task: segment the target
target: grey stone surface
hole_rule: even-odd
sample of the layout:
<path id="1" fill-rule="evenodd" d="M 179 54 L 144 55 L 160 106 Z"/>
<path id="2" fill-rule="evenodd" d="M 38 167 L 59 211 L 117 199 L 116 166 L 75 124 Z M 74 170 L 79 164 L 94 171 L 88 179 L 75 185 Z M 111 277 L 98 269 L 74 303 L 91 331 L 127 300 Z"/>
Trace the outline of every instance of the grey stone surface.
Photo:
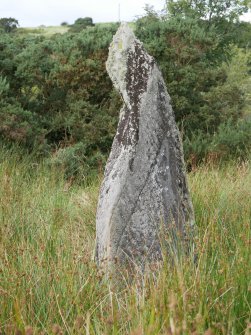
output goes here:
<path id="1" fill-rule="evenodd" d="M 119 123 L 105 171 L 104 179 L 101 187 L 98 205 L 96 221 L 97 234 L 96 243 L 96 258 L 99 264 L 106 262 L 110 263 L 115 259 L 120 262 L 131 260 L 137 263 L 141 263 L 147 260 L 161 259 L 161 234 L 165 231 L 175 230 L 183 241 L 187 238 L 188 230 L 192 229 L 194 221 L 193 210 L 187 185 L 182 148 L 169 97 L 161 74 L 154 60 L 145 50 L 141 42 L 136 39 L 131 29 L 126 24 L 122 24 L 114 37 L 109 50 L 109 56 L 107 62 L 107 70 L 114 85 L 120 93 L 124 101 L 124 105 L 121 110 Z"/>

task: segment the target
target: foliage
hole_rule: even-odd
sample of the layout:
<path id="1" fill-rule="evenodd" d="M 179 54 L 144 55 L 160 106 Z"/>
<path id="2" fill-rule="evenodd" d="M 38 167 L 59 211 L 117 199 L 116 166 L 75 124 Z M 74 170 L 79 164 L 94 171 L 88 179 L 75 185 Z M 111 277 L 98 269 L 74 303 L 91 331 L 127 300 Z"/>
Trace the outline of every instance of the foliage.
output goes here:
<path id="1" fill-rule="evenodd" d="M 235 21 L 239 19 L 240 15 L 247 12 L 248 8 L 249 0 L 226 0 L 228 1 L 218 0 L 166 0 L 167 8 L 169 16 L 181 16 L 185 18 L 188 17 L 196 17 L 197 19 L 201 19 L 206 20 L 208 25 L 214 24 L 218 24 L 222 21 Z"/>
<path id="2" fill-rule="evenodd" d="M 226 1 L 218 0 L 167 0 L 167 9 L 169 18 L 181 18 L 182 20 L 191 19 L 196 20 L 197 24 L 204 27 L 205 31 L 213 29 L 217 34 L 220 39 L 219 43 L 223 46 L 233 41 L 239 46 L 244 47 L 250 44 L 250 30 L 251 24 L 239 21 L 240 16 L 248 11 L 250 4 L 250 0 L 228 0 Z M 224 48 L 223 55 L 228 51 Z"/>
<path id="3" fill-rule="evenodd" d="M 236 123 L 231 120 L 224 124 L 221 124 L 218 129 L 213 135 L 209 133 L 204 133 L 200 131 L 195 132 L 189 137 L 185 138 L 184 145 L 184 152 L 187 163 L 190 169 L 196 166 L 203 160 L 209 161 L 213 160 L 215 162 L 225 161 L 230 159 L 245 160 L 249 155 L 251 151 L 251 119 L 246 120 L 240 120 Z"/>
<path id="4" fill-rule="evenodd" d="M 9 17 L 11 18 L 0 18 L 0 33 L 1 31 L 1 30 L 6 33 L 10 33 L 15 31 L 19 24 L 17 19 Z"/>
<path id="5" fill-rule="evenodd" d="M 15 102 L 11 104 L 10 103 L 0 102 L 0 133 L 4 139 L 18 143 L 28 145 L 34 145 L 34 142 L 39 140 L 39 138 L 43 135 L 42 131 L 33 116 L 32 112 L 23 109 L 20 104 Z M 36 134 L 33 133 L 36 131 Z"/>
<path id="6" fill-rule="evenodd" d="M 201 22 L 197 18 L 191 17 L 182 18 L 179 16 L 173 16 L 168 19 L 160 19 L 151 12 L 149 15 L 144 17 L 136 22 L 136 33 L 139 39 L 143 41 L 148 51 L 156 58 L 164 76 L 171 98 L 177 121 L 184 130 L 187 136 L 196 129 L 213 133 L 222 122 L 226 122 L 230 117 L 236 120 L 241 116 L 241 112 L 243 105 L 243 97 L 242 92 L 234 82 L 227 82 L 227 72 L 223 65 L 226 61 L 230 60 L 231 55 L 228 35 L 224 38 L 214 26 L 209 27 L 205 22 Z"/>
<path id="7" fill-rule="evenodd" d="M 231 49 L 232 57 L 229 63 L 224 65 L 225 70 L 227 73 L 227 84 L 235 84 L 243 93 L 244 99 L 244 103 L 243 114 L 245 118 L 251 117 L 251 49 L 249 48 L 241 49 L 234 46 Z"/>
<path id="8" fill-rule="evenodd" d="M 91 159 L 88 155 L 88 146 L 79 141 L 77 144 L 63 148 L 61 148 L 54 153 L 51 158 L 47 159 L 50 166 L 58 171 L 62 171 L 63 174 L 66 179 L 71 180 L 72 178 L 76 178 L 80 181 L 85 179 L 91 175 L 92 170 L 96 172 L 96 167 L 100 165 L 101 169 L 105 162 L 104 156 L 98 151 L 92 154 Z"/>
<path id="9" fill-rule="evenodd" d="M 226 159 L 231 158 L 240 158 L 245 159 L 251 151 L 251 119 L 247 120 L 241 120 L 235 124 L 231 124 L 231 119 L 225 126 L 224 124 L 220 125 L 217 136 L 212 142 L 213 146 L 219 148 L 218 150 L 222 156 Z"/>
<path id="10" fill-rule="evenodd" d="M 76 26 L 82 27 L 78 33 L 67 32 L 61 35 L 54 32 L 67 31 L 68 27 L 61 30 L 42 28 L 38 31 L 18 34 L 0 34 L 0 141 L 15 142 L 31 151 L 35 149 L 37 156 L 60 150 L 60 161 L 64 162 L 63 156 L 68 157 L 79 145 L 84 148 L 82 158 L 85 162 L 85 166 L 98 167 L 107 157 L 116 128 L 121 100 L 113 88 L 105 67 L 108 51 L 108 47 L 117 28 L 118 24 L 107 24 L 92 26 L 92 18 L 84 18 L 75 21 Z M 231 125 L 237 124 L 239 119 L 250 117 L 250 49 L 241 50 L 236 47 L 236 35 L 232 35 L 233 27 L 247 33 L 239 45 L 247 45 L 247 37 L 249 33 L 249 25 L 242 25 L 234 19 L 236 13 L 245 7 L 230 7 L 224 17 L 223 10 L 212 14 L 213 23 L 208 21 L 208 2 L 196 1 L 204 6 L 201 10 L 195 9 L 193 0 L 189 11 L 186 2 L 175 2 L 170 3 L 168 15 L 158 15 L 150 6 L 146 7 L 146 15 L 135 22 L 136 35 L 142 40 L 149 53 L 153 55 L 161 69 L 171 97 L 176 119 L 181 130 L 190 157 L 192 148 L 204 137 L 203 143 L 209 145 L 208 150 L 193 151 L 200 162 L 211 149 L 208 138 L 213 137 L 231 120 Z M 182 5 L 178 12 L 172 11 L 170 6 Z M 88 29 L 83 29 L 82 24 L 89 25 Z"/>
<path id="11" fill-rule="evenodd" d="M 251 23 L 249 22 L 237 22 L 235 26 L 234 43 L 240 47 L 241 48 L 251 48 Z"/>
<path id="12" fill-rule="evenodd" d="M 70 32 L 75 33 L 77 33 L 88 27 L 90 27 L 94 26 L 94 24 L 92 18 L 88 17 L 84 17 L 86 18 L 78 18 L 71 27 Z"/>
<path id="13" fill-rule="evenodd" d="M 63 143 L 67 146 L 82 141 L 90 158 L 97 150 L 106 154 L 111 144 L 115 125 L 117 121 L 116 115 L 119 104 L 118 98 L 113 99 L 114 95 L 111 83 L 106 73 L 105 64 L 109 44 L 116 29 L 116 25 L 102 28 L 95 27 L 75 35 L 70 34 L 56 35 L 50 38 L 29 36 L 13 38 L 4 35 L 0 35 L 0 47 L 2 51 L 0 56 L 1 74 L 1 91 L 4 95 L 0 105 L 0 112 L 2 124 L 0 131 L 1 136 L 10 140 L 19 141 L 20 136 L 17 127 L 21 126 L 23 137 L 23 142 L 32 149 L 34 144 L 54 147 Z M 29 124 L 29 131 L 23 131 L 22 121 Z M 10 137 L 8 129 L 15 129 Z"/>
<path id="14" fill-rule="evenodd" d="M 9 88 L 9 84 L 6 79 L 5 77 L 0 77 L 0 98 L 2 95 L 2 98 L 7 91 L 8 93 Z"/>
<path id="15" fill-rule="evenodd" d="M 189 174 L 189 182 L 193 200 L 198 231 L 196 241 L 198 261 L 196 267 L 189 257 L 182 259 L 174 258 L 172 265 L 168 258 L 162 267 L 148 275 L 129 280 L 126 275 L 118 287 L 111 284 L 110 278 L 97 269 L 93 256 L 95 240 L 95 221 L 96 205 L 99 185 L 97 176 L 94 181 L 79 185 L 65 181 L 63 175 L 59 169 L 50 169 L 30 156 L 24 155 L 19 148 L 8 151 L 1 149 L 0 158 L 0 302 L 0 322 L 1 332 L 5 334 L 39 334 L 43 332 L 50 334 L 146 334 L 249 334 L 250 324 L 251 275 L 250 271 L 251 173 L 249 164 L 231 164 L 221 169 L 204 166 Z"/>

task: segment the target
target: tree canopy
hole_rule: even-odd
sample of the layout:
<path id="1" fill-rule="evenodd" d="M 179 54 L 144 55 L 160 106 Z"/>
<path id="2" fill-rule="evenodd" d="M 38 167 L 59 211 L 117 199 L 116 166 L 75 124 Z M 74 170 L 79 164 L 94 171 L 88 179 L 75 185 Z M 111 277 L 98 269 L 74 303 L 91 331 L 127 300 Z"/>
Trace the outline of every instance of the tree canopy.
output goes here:
<path id="1" fill-rule="evenodd" d="M 11 18 L 0 18 L 0 32 L 1 30 L 6 33 L 10 33 L 16 30 L 19 25 L 18 20 L 10 17 Z"/>
<path id="2" fill-rule="evenodd" d="M 202 19 L 207 20 L 209 24 L 218 22 L 222 20 L 235 21 L 239 19 L 240 15 L 248 11 L 248 5 L 250 2 L 250 0 L 167 0 L 166 4 L 167 6 L 168 13 L 170 17 L 175 16 L 190 17 L 194 17 L 198 19 Z"/>
<path id="3" fill-rule="evenodd" d="M 90 17 L 86 17 L 82 18 L 78 18 L 71 27 L 70 32 L 75 32 L 73 33 L 79 32 L 88 27 L 90 27 L 94 26 L 93 19 Z"/>

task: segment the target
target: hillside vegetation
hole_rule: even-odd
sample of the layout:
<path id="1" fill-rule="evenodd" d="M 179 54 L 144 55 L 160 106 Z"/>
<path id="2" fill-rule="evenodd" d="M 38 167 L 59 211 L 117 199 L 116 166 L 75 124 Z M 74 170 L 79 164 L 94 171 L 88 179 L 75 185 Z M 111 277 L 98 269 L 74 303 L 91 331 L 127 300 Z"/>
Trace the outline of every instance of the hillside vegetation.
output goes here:
<path id="1" fill-rule="evenodd" d="M 12 20 L 11 32 L 0 32 L 0 140 L 8 144 L 15 143 L 31 152 L 36 152 L 38 156 L 50 156 L 52 164 L 66 167 L 66 175 L 77 174 L 103 167 L 110 149 L 117 124 L 119 111 L 122 101 L 113 88 L 105 68 L 109 45 L 118 27 L 117 23 L 93 25 L 91 18 L 79 18 L 69 27 L 65 25 L 58 28 L 44 28 L 20 33 L 16 26 L 16 20 Z M 246 159 L 251 147 L 250 76 L 251 53 L 250 48 L 251 24 L 238 22 L 238 17 L 247 7 L 232 0 L 229 8 L 219 3 L 210 6 L 202 0 L 189 7 L 187 1 L 169 2 L 167 14 L 159 15 L 147 6 L 145 16 L 136 20 L 133 26 L 136 35 L 143 43 L 149 53 L 154 56 L 162 72 L 171 98 L 175 116 L 183 137 L 185 156 L 190 169 L 213 156 L 220 161 L 236 158 Z"/>
<path id="2" fill-rule="evenodd" d="M 63 34 L 67 32 L 68 32 L 69 28 L 68 26 L 41 26 L 39 27 L 19 28 L 17 32 L 19 34 L 29 34 L 36 35 L 51 36 L 55 34 Z"/>

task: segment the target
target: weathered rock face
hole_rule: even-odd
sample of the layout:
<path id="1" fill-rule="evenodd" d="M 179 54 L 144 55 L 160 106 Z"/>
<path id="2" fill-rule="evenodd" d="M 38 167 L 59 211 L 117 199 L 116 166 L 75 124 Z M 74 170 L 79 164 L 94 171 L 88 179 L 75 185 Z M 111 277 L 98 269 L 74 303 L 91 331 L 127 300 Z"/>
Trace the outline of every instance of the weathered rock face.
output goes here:
<path id="1" fill-rule="evenodd" d="M 186 239 L 188 230 L 192 229 L 193 223 L 193 210 L 187 186 L 183 156 L 178 130 L 176 126 L 170 101 L 162 76 L 153 58 L 148 55 L 140 41 L 136 39 L 132 31 L 126 24 L 122 24 L 114 37 L 109 50 L 109 55 L 107 63 L 107 70 L 115 86 L 122 96 L 124 104 L 120 112 L 120 118 L 117 131 L 105 172 L 104 180 L 101 188 L 97 212 L 96 226 L 97 228 L 96 257 L 99 263 L 106 261 L 111 262 L 115 259 L 120 262 L 131 260 L 135 263 L 141 263 L 147 260 L 161 259 L 161 235 L 165 229 L 178 231 L 182 239 Z"/>

